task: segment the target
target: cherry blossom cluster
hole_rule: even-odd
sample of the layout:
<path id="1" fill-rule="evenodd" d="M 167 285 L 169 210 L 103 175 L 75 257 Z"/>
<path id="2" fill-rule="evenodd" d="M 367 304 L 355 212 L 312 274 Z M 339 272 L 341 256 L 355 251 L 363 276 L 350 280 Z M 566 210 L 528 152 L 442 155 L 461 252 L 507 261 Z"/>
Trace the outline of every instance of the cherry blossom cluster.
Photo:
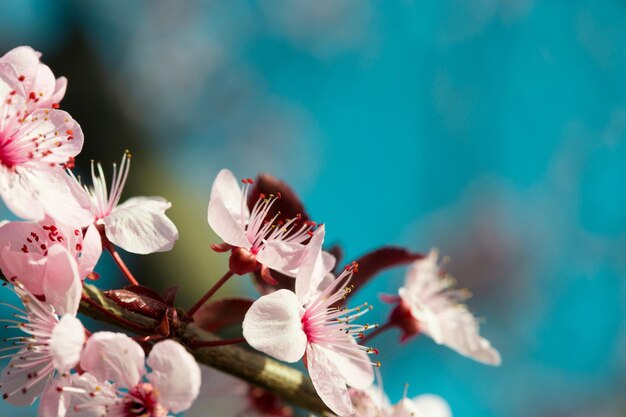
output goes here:
<path id="1" fill-rule="evenodd" d="M 381 354 L 368 342 L 387 329 L 399 328 L 402 343 L 421 333 L 478 362 L 498 366 L 501 357 L 488 341 L 479 335 L 478 321 L 463 304 L 469 293 L 455 288 L 455 281 L 439 264 L 436 250 L 424 255 L 395 247 L 383 247 L 341 267 L 341 249 L 324 247 L 326 225 L 310 220 L 301 202 L 288 186 L 268 175 L 238 180 L 230 170 L 221 170 L 213 182 L 208 207 L 208 224 L 221 240 L 211 246 L 214 251 L 228 254 L 228 270 L 187 310 L 174 307 L 174 291 L 162 296 L 135 278 L 115 248 L 139 255 L 172 250 L 178 236 L 177 228 L 164 212 L 172 205 L 161 197 L 133 197 L 120 204 L 132 157 L 127 151 L 107 182 L 102 165 L 91 162 L 91 184 L 83 184 L 72 171 L 83 144 L 83 133 L 78 123 L 59 107 L 68 82 L 62 77 L 57 79 L 31 47 L 18 47 L 0 57 L 0 194 L 8 209 L 24 221 L 4 221 L 0 227 L 0 267 L 7 287 L 18 297 L 20 303 L 4 305 L 13 312 L 4 325 L 18 335 L 7 338 L 2 358 L 10 360 L 0 378 L 2 397 L 15 406 L 31 405 L 39 398 L 38 415 L 42 417 L 132 416 L 163 417 L 188 410 L 194 416 L 194 402 L 201 393 L 203 403 L 217 397 L 206 394 L 232 377 L 201 368 L 193 357 L 194 349 L 244 343 L 268 356 L 287 363 L 303 361 L 316 393 L 330 411 L 339 416 L 451 416 L 451 411 L 443 399 L 428 394 L 391 405 L 380 388 L 374 386 Z M 127 288 L 104 291 L 107 298 L 132 313 L 160 319 L 160 328 L 134 333 L 87 330 L 78 316 L 80 305 L 95 306 L 84 290 L 85 281 L 99 278 L 94 269 L 103 252 L 108 252 L 130 283 Z M 408 265 L 405 282 L 396 295 L 380 296 L 394 306 L 386 323 L 379 325 L 363 321 L 372 304 L 348 305 L 349 297 L 385 268 Z M 290 416 L 294 410 L 271 392 L 237 380 L 229 387 L 234 406 L 222 415 Z M 258 299 L 234 298 L 211 299 L 225 282 L 239 275 L 251 275 L 261 295 Z M 203 341 L 181 340 L 168 330 L 182 322 L 219 335 L 228 327 L 238 326 L 243 338 Z M 110 313 L 108 318 L 124 329 L 134 324 Z"/>

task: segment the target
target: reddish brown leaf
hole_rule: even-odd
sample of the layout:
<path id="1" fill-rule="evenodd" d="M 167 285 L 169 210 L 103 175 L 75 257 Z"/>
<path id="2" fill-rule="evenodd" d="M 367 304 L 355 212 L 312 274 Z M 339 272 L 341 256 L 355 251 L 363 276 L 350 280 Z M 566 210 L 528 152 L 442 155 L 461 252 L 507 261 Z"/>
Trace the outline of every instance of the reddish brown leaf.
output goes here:
<path id="1" fill-rule="evenodd" d="M 248 198 L 248 205 L 251 210 L 261 194 L 268 196 L 272 194 L 276 195 L 280 192 L 281 198 L 275 201 L 266 219 L 271 219 L 280 211 L 280 219 L 288 219 L 300 215 L 301 217 L 299 221 L 294 222 L 296 228 L 300 227 L 303 222 L 310 220 L 301 201 L 295 192 L 284 182 L 268 174 L 262 173 L 257 177 L 252 188 L 249 193 Z M 277 281 L 277 285 L 271 285 L 266 282 L 261 275 L 260 270 L 253 273 L 253 282 L 259 292 L 264 295 L 280 289 L 294 289 L 294 278 L 289 277 L 279 273 L 271 269 L 271 276 Z"/>
<path id="2" fill-rule="evenodd" d="M 105 296 L 120 306 L 129 311 L 149 317 L 154 318 L 158 318 L 163 317 L 167 309 L 167 306 L 160 296 L 152 290 L 145 287 L 131 286 L 132 289 L 124 288 L 125 289 L 109 290 L 104 292 Z M 153 298 L 158 296 L 158 299 Z"/>
<path id="3" fill-rule="evenodd" d="M 368 253 L 356 260 L 358 267 L 358 273 L 355 274 L 351 282 L 355 287 L 353 292 L 357 291 L 362 287 L 370 280 L 386 269 L 411 263 L 419 259 L 423 259 L 426 255 L 419 253 L 411 252 L 406 249 L 398 247 L 383 247 Z"/>
<path id="4" fill-rule="evenodd" d="M 195 324 L 206 331 L 215 332 L 232 325 L 241 324 L 247 311 L 252 304 L 254 300 L 243 298 L 226 298 L 210 302 L 204 305 L 195 313 L 193 317 Z"/>
<path id="5" fill-rule="evenodd" d="M 304 222 L 310 220 L 300 199 L 294 191 L 284 182 L 268 174 L 262 173 L 256 179 L 253 186 L 248 195 L 248 205 L 251 210 L 262 194 L 268 196 L 271 194 L 276 195 L 280 192 L 281 198 L 276 200 L 266 218 L 272 219 L 280 210 L 280 218 L 284 220 L 295 217 L 299 214 L 302 219 L 294 223 L 298 228 Z"/>
<path id="6" fill-rule="evenodd" d="M 293 291 L 295 290 L 295 278 L 287 276 L 278 272 L 274 270 L 271 270 L 271 274 L 274 279 L 277 283 L 276 285 L 271 285 L 266 282 L 261 275 L 260 271 L 257 271 L 252 274 L 253 279 L 253 283 L 261 295 L 266 295 L 276 291 L 280 289 L 287 289 Z"/>

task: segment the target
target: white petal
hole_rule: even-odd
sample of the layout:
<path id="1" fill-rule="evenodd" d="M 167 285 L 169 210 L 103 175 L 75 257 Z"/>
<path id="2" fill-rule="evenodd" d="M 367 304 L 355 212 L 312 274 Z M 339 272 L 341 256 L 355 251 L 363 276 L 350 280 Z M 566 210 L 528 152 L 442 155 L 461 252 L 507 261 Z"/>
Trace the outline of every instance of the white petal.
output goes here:
<path id="1" fill-rule="evenodd" d="M 116 207 L 110 215 L 102 219 L 105 226 L 105 232 L 108 239 L 116 245 L 129 252 L 140 254 L 146 254 L 171 250 L 178 237 L 178 231 L 173 222 L 165 215 L 165 211 L 171 207 L 170 203 L 159 197 L 134 197 Z"/>
<path id="2" fill-rule="evenodd" d="M 311 343 L 307 349 L 307 364 L 310 377 L 317 393 L 325 404 L 335 413 L 339 416 L 347 416 L 353 413 L 354 410 L 347 387 L 343 378 L 334 364 L 327 355 L 328 350 Z"/>
<path id="3" fill-rule="evenodd" d="M 306 305 L 310 298 L 317 290 L 324 278 L 330 270 L 332 266 L 327 270 L 329 266 L 328 257 L 323 255 L 322 246 L 325 234 L 325 225 L 320 225 L 308 243 L 296 276 L 295 291 L 302 303 Z"/>
<path id="4" fill-rule="evenodd" d="M 230 170 L 222 169 L 218 174 L 213 184 L 208 209 L 208 223 L 215 233 L 225 242 L 233 246 L 247 248 L 251 246 L 246 236 L 244 226 L 248 220 L 249 216 L 249 211 L 247 207 L 247 202 L 242 202 L 243 196 L 238 182 Z"/>
<path id="5" fill-rule="evenodd" d="M 451 348 L 463 355 L 471 358 L 479 362 L 490 365 L 500 365 L 501 361 L 501 357 L 497 350 L 492 347 L 489 341 L 479 335 L 479 329 L 476 320 L 471 313 L 461 306 L 454 311 L 450 311 L 438 318 L 437 323 L 441 332 L 441 339 L 437 342 Z M 431 323 L 428 328 L 436 327 Z"/>
<path id="6" fill-rule="evenodd" d="M 28 172 L 24 173 L 22 169 L 17 169 L 14 171 L 10 171 L 5 167 L 0 164 L 0 194 L 4 202 L 11 212 L 19 217 L 27 219 L 40 220 L 46 216 L 43 207 L 29 180 Z"/>
<path id="7" fill-rule="evenodd" d="M 326 357 L 333 362 L 339 373 L 348 385 L 357 389 L 363 390 L 368 388 L 374 383 L 374 377 L 373 366 L 367 353 L 357 347 L 356 341 L 350 336 L 346 334 L 346 338 L 350 339 L 349 343 L 355 345 L 352 354 L 357 357 L 348 356 L 339 352 L 328 349 L 325 350 Z M 321 346 L 320 349 L 326 349 Z"/>
<path id="8" fill-rule="evenodd" d="M 89 225 L 94 219 L 91 209 L 91 203 L 87 194 L 77 183 L 73 178 L 61 170 L 49 170 L 51 171 L 21 169 L 19 173 L 37 200 L 35 208 L 39 207 L 57 222 L 75 227 L 83 227 Z M 44 216 L 39 217 L 32 214 L 15 212 L 19 216 L 30 219 L 41 220 Z M 39 213 L 38 208 L 35 213 Z"/>
<path id="9" fill-rule="evenodd" d="M 0 379 L 2 394 L 14 394 L 5 399 L 9 403 L 13 405 L 20 406 L 31 405 L 43 391 L 50 380 L 54 370 L 49 361 L 44 360 L 34 365 L 29 365 L 39 361 L 36 359 L 46 359 L 46 354 L 35 353 L 26 349 L 22 349 L 14 355 L 9 365 L 5 366 Z M 43 377 L 35 384 L 24 392 L 22 388 L 31 382 L 31 375 L 34 373 Z"/>
<path id="10" fill-rule="evenodd" d="M 144 362 L 145 356 L 143 349 L 138 344 L 125 334 L 109 332 L 97 332 L 88 339 L 80 361 L 81 368 L 90 373 L 100 380 L 109 380 L 122 387 L 131 388 L 138 384 L 145 372 Z"/>
<path id="11" fill-rule="evenodd" d="M 45 270 L 43 278 L 43 289 L 46 301 L 54 307 L 58 315 L 70 314 L 75 316 L 77 312 L 81 297 L 82 291 L 82 282 L 78 272 L 78 267 L 75 260 L 64 246 L 60 244 L 55 244 L 48 248 L 48 255 L 46 259 Z"/>
<path id="12" fill-rule="evenodd" d="M 307 343 L 307 338 L 302 328 L 301 318 L 304 310 L 294 293 L 284 288 L 273 293 L 264 296 L 255 301 L 247 312 L 242 325 L 244 338 L 252 347 L 277 359 L 288 362 L 297 362 L 304 354 Z"/>
<path id="13" fill-rule="evenodd" d="M 80 355 L 85 341 L 85 333 L 84 328 L 80 320 L 71 315 L 64 315 L 52 331 L 50 342 L 50 349 L 54 366 L 59 372 L 64 373 L 68 371 L 77 365 L 80 359 Z"/>
<path id="14" fill-rule="evenodd" d="M 449 405 L 442 397 L 431 394 L 426 394 L 415 397 L 412 401 L 420 414 L 429 417 L 452 417 L 452 412 Z"/>
<path id="15" fill-rule="evenodd" d="M 83 279 L 94 270 L 102 252 L 102 240 L 99 232 L 96 226 L 92 224 L 88 227 L 81 244 L 82 245 L 81 254 L 79 260 L 79 275 L 81 279 Z"/>
<path id="16" fill-rule="evenodd" d="M 257 261 L 261 264 L 288 276 L 295 277 L 299 266 L 302 262 L 302 258 L 305 251 L 306 246 L 299 243 L 290 242 L 286 242 L 278 240 L 269 240 L 264 246 L 257 256 Z"/>
<path id="17" fill-rule="evenodd" d="M 119 402 L 115 387 L 108 382 L 99 380 L 89 373 L 83 373 L 82 375 L 74 374 L 69 376 L 70 381 L 69 386 L 85 391 L 85 394 L 76 392 L 71 393 L 71 407 L 67 417 L 101 417 L 105 416 L 110 417 L 107 413 L 107 407 Z M 96 393 L 96 397 L 90 396 L 90 393 Z M 75 406 L 79 406 L 78 412 Z M 89 405 L 86 407 L 81 407 L 84 405 Z"/>
<path id="18" fill-rule="evenodd" d="M 70 376 L 61 377 L 57 376 L 46 388 L 41 397 L 37 411 L 37 417 L 65 417 L 69 408 L 71 394 L 66 391 L 61 391 L 56 388 L 69 385 Z"/>
<path id="19" fill-rule="evenodd" d="M 2 272 L 8 278 L 17 278 L 24 286 L 28 291 L 36 295 L 43 295 L 43 278 L 45 271 L 46 258 L 42 255 L 33 253 L 26 254 L 12 250 L 9 246 L 2 248 L 0 253 Z"/>
<path id="20" fill-rule="evenodd" d="M 201 383 L 201 376 L 200 369 L 193 356 L 185 350 L 183 346 L 172 340 L 165 340 L 154 345 L 148 357 L 147 362 L 152 371 L 148 375 L 148 379 L 160 393 L 160 402 L 173 412 L 178 413 L 188 409 L 192 404 L 198 395 Z"/>

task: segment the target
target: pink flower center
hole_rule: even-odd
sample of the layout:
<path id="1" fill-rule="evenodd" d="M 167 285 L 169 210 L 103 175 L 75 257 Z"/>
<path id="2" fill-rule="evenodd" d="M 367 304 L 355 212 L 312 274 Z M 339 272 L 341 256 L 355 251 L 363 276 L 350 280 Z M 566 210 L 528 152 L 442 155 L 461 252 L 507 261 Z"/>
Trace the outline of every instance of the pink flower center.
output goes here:
<path id="1" fill-rule="evenodd" d="M 154 389 L 152 385 L 148 383 L 141 383 L 127 393 L 124 399 L 124 417 L 166 417 L 168 410 L 159 403 L 158 394 Z"/>
<path id="2" fill-rule="evenodd" d="M 308 342 L 325 347 L 343 356 L 349 357 L 358 361 L 362 360 L 361 350 L 369 354 L 373 353 L 378 354 L 378 349 L 360 345 L 354 340 L 364 338 L 364 331 L 378 327 L 377 323 L 373 325 L 367 324 L 362 325 L 354 323 L 355 320 L 371 310 L 371 306 L 366 303 L 350 309 L 335 306 L 347 298 L 353 287 L 347 285 L 353 274 L 358 267 L 355 263 L 348 266 L 340 276 L 317 296 L 306 306 L 305 311 L 301 319 L 303 330 L 307 337 Z M 368 362 L 379 367 L 381 362 Z"/>
<path id="3" fill-rule="evenodd" d="M 122 194 L 129 172 L 131 155 L 129 151 L 125 152 L 118 170 L 117 164 L 113 163 L 113 172 L 110 193 L 108 190 L 104 172 L 100 163 L 96 164 L 92 161 L 91 168 L 92 184 L 92 188 L 84 187 L 91 198 L 92 203 L 96 220 L 98 220 L 108 216 L 118 204 Z"/>
<path id="4" fill-rule="evenodd" d="M 279 219 L 281 213 L 277 212 L 274 216 L 268 219 L 268 216 L 274 203 L 281 198 L 281 193 L 271 194 L 267 196 L 264 194 L 260 194 L 259 198 L 251 210 L 250 217 L 246 220 L 242 214 L 241 227 L 245 230 L 247 238 L 251 246 L 250 251 L 255 255 L 262 250 L 267 240 L 280 240 L 284 242 L 295 243 L 304 243 L 312 234 L 311 229 L 316 225 L 311 221 L 303 222 L 299 228 L 297 225 L 302 219 L 300 214 L 292 218 L 285 221 Z M 244 213 L 244 205 L 247 204 L 247 198 L 249 187 L 253 183 L 253 179 L 241 179 L 244 186 L 241 205 L 241 213 Z"/>
<path id="5" fill-rule="evenodd" d="M 33 253 L 47 256 L 49 247 L 54 244 L 66 244 L 66 239 L 55 225 L 41 225 L 42 231 L 39 233 L 35 232 L 31 232 L 26 237 L 20 249 L 20 251 L 26 254 L 30 254 Z M 75 236 L 76 243 L 74 248 L 69 248 L 77 253 L 75 255 L 77 260 L 79 259 L 82 249 L 82 234 L 79 229 L 75 229 L 73 232 Z"/>

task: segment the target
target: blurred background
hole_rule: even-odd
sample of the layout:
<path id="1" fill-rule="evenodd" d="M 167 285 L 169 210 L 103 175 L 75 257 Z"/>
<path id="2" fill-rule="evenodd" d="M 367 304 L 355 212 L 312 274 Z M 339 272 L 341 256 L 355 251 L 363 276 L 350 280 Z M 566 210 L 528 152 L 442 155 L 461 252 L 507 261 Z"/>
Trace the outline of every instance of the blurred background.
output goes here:
<path id="1" fill-rule="evenodd" d="M 218 241 L 207 226 L 206 211 L 212 179 L 221 168 L 228 167 L 239 177 L 252 177 L 266 171 L 292 184 L 314 219 L 327 224 L 327 242 L 342 244 L 349 260 L 384 244 L 399 244 L 424 252 L 435 246 L 451 259 L 446 267 L 474 294 L 469 307 L 484 320 L 481 331 L 503 355 L 501 368 L 484 367 L 420 336 L 400 348 L 395 330 L 378 338 L 385 389 L 393 401 L 400 399 L 405 383 L 410 383 L 409 396 L 432 392 L 447 398 L 456 417 L 626 416 L 626 280 L 626 3 L 622 0 L 422 0 L 389 2 L 357 0 L 102 1 L 26 0 L 0 3 L 0 54 L 25 43 L 39 50 L 56 75 L 70 79 L 63 107 L 82 125 L 87 141 L 76 165 L 85 172 L 92 158 L 103 162 L 106 170 L 129 148 L 135 156 L 125 195 L 162 195 L 174 203 L 169 213 L 180 230 L 180 239 L 172 253 L 124 257 L 142 281 L 158 288 L 180 285 L 179 304 L 186 306 L 226 270 L 227 256 L 212 254 L 209 245 Z M 403 279 L 403 267 L 382 275 L 356 297 L 378 305 L 368 320 L 383 322 L 390 310 L 376 300 L 379 292 L 393 293 Z M 99 267 L 104 289 L 124 284 L 106 255 Z M 242 277 L 220 294 L 255 292 L 247 279 Z M 2 404 L 0 415 L 31 416 L 35 412 Z"/>

